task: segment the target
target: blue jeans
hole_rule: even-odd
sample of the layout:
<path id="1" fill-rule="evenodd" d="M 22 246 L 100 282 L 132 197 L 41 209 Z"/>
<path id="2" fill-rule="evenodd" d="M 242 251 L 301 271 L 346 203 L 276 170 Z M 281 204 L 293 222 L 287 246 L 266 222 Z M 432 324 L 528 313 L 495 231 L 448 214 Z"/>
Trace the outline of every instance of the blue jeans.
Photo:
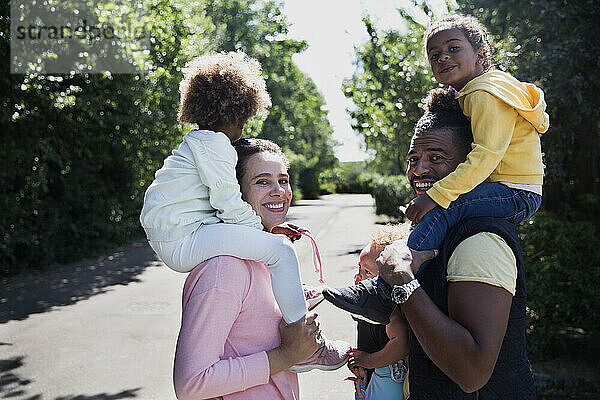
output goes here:
<path id="1" fill-rule="evenodd" d="M 447 232 L 452 226 L 463 220 L 478 217 L 493 217 L 504 218 L 513 223 L 517 224 L 531 217 L 541 205 L 542 196 L 529 191 L 510 188 L 500 183 L 483 182 L 472 190 L 460 196 L 445 209 L 440 206 L 435 207 L 424 216 L 420 223 L 415 226 L 408 239 L 407 245 L 412 249 L 419 250 L 439 249 L 443 242 Z M 376 281 L 377 286 L 387 295 L 392 292 L 390 286 L 384 281 L 378 277 Z M 426 262 L 421 265 L 420 270 L 428 263 Z"/>

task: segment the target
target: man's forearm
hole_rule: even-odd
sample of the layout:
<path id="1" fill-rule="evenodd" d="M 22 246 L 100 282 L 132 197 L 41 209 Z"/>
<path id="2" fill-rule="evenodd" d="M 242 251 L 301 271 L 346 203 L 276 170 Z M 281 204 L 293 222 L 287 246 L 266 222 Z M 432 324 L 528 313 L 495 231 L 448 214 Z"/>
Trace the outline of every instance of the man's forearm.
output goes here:
<path id="1" fill-rule="evenodd" d="M 407 302 L 402 305 L 402 310 L 412 330 L 425 352 L 434 363 L 440 369 L 466 392 L 472 392 L 479 389 L 488 381 L 494 366 L 497 354 L 491 359 L 488 351 L 483 350 L 481 345 L 466 328 L 440 311 L 421 287 L 413 293 Z"/>

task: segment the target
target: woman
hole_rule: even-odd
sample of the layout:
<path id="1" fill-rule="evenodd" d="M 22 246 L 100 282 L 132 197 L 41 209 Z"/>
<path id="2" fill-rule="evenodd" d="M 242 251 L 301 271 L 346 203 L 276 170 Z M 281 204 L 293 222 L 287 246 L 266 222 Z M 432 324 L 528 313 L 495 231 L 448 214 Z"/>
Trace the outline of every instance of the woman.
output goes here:
<path id="1" fill-rule="evenodd" d="M 318 338 L 320 331 L 313 315 L 292 325 L 286 325 L 272 293 L 269 272 L 265 266 L 256 262 L 220 255 L 203 263 L 192 270 L 184 285 L 182 322 L 175 356 L 174 373 L 174 386 L 178 399 L 201 399 L 212 398 L 235 399 L 299 399 L 297 374 L 289 372 L 288 368 L 309 358 L 319 347 Z M 234 145 L 238 154 L 237 174 L 243 197 L 260 217 L 265 230 L 269 231 L 284 222 L 291 203 L 292 194 L 287 171 L 289 162 L 278 146 L 270 141 L 257 139 L 242 139 Z M 231 240 L 245 240 L 232 236 Z"/>

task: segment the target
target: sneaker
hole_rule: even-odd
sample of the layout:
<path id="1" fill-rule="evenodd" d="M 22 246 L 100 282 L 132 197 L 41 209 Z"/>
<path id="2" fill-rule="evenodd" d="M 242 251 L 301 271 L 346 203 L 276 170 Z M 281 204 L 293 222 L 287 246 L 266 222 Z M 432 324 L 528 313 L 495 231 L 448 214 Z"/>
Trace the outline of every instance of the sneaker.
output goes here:
<path id="1" fill-rule="evenodd" d="M 351 347 L 347 342 L 339 340 L 333 341 L 327 340 L 325 339 L 323 343 L 311 357 L 305 361 L 297 364 L 288 369 L 291 372 L 298 373 L 307 372 L 313 369 L 319 369 L 325 371 L 330 371 L 335 370 L 343 366 L 347 362 L 351 348 Z"/>
<path id="2" fill-rule="evenodd" d="M 307 307 L 308 311 L 312 310 L 320 304 L 325 299 L 322 293 L 322 287 L 318 288 L 317 287 L 313 287 L 303 284 L 302 286 Z"/>
<path id="3" fill-rule="evenodd" d="M 325 298 L 334 305 L 350 313 L 354 316 L 367 322 L 375 324 L 388 324 L 390 321 L 389 317 L 396 305 L 392 300 L 379 293 L 373 279 L 366 279 L 353 286 L 349 286 L 345 288 L 325 288 L 322 293 Z"/>

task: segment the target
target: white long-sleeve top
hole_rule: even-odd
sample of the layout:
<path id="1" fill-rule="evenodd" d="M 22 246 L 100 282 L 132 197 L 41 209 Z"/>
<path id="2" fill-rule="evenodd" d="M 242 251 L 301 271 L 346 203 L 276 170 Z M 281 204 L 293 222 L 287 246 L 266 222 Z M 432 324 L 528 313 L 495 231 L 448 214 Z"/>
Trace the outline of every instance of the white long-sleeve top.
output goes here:
<path id="1" fill-rule="evenodd" d="M 180 239 L 194 231 L 203 224 L 213 224 L 221 222 L 246 225 L 262 230 L 261 220 L 248 203 L 241 199 L 240 187 L 237 181 L 235 169 L 237 162 L 237 154 L 229 139 L 224 133 L 205 130 L 194 130 L 186 134 L 180 146 L 165 159 L 163 167 L 156 172 L 155 179 L 146 191 L 140 221 L 149 241 L 171 241 Z"/>

